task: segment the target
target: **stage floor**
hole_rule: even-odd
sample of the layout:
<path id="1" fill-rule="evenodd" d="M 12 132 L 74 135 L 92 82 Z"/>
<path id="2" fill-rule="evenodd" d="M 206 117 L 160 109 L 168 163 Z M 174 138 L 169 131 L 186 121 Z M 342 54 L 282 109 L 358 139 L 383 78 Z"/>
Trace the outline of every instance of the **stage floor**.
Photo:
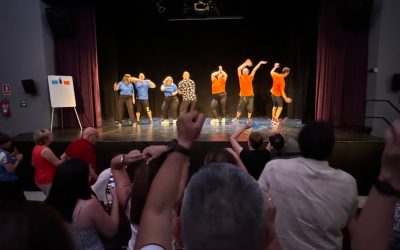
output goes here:
<path id="1" fill-rule="evenodd" d="M 113 121 L 104 121 L 102 127 L 97 128 L 99 135 L 99 142 L 164 142 L 176 138 L 176 125 L 171 124 L 166 126 L 161 124 L 162 118 L 154 118 L 151 124 L 147 118 L 143 118 L 136 127 L 132 127 L 127 119 L 123 121 L 123 126 L 117 126 L 117 123 Z M 198 140 L 203 142 L 208 141 L 212 141 L 225 142 L 229 141 L 229 137 L 239 128 L 245 125 L 247 119 L 243 118 L 236 122 L 232 122 L 231 118 L 228 117 L 225 124 L 210 124 L 211 118 L 207 118 L 205 122 L 201 133 Z M 382 142 L 381 138 L 375 137 L 365 133 L 349 129 L 337 128 L 335 130 L 336 142 L 346 141 L 369 142 Z M 249 133 L 255 130 L 266 134 L 275 130 L 277 126 L 271 123 L 270 119 L 260 118 L 253 118 L 254 127 L 246 131 L 239 137 L 239 141 L 246 141 Z M 80 129 L 76 128 L 53 128 L 54 137 L 54 141 L 59 142 L 68 142 L 76 139 L 80 137 L 81 133 Z M 284 127 L 284 132 L 291 137 L 297 139 L 299 132 L 304 125 L 300 119 L 289 119 Z M 17 136 L 15 141 L 28 141 L 32 140 L 32 133 Z"/>

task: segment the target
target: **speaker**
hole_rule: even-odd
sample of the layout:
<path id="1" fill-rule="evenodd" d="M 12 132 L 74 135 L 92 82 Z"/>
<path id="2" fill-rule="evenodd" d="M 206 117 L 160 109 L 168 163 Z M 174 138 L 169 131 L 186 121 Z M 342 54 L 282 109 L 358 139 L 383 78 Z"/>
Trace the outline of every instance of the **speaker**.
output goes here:
<path id="1" fill-rule="evenodd" d="M 28 79 L 26 80 L 22 80 L 22 84 L 25 92 L 27 94 L 35 95 L 37 92 L 34 82 L 32 79 Z"/>
<path id="2" fill-rule="evenodd" d="M 46 8 L 46 11 L 45 11 L 48 23 L 54 36 L 62 38 L 69 37 L 73 36 L 77 31 L 77 26 L 74 20 L 73 14 L 72 13 L 69 9 L 60 7 L 58 8 Z"/>
<path id="3" fill-rule="evenodd" d="M 396 92 L 400 90 L 400 73 L 397 73 L 393 75 L 391 85 L 391 90 L 394 92 Z"/>
<path id="4" fill-rule="evenodd" d="M 341 15 L 342 17 L 342 23 L 343 27 L 352 30 L 365 30 L 369 28 L 370 21 L 373 4 L 373 0 L 343 0 L 342 11 Z"/>

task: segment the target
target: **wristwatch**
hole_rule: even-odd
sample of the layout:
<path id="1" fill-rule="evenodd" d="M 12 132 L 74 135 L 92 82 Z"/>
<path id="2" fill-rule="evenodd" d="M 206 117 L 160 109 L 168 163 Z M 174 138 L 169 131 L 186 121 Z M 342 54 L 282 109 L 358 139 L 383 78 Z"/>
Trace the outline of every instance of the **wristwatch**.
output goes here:
<path id="1" fill-rule="evenodd" d="M 399 196 L 400 194 L 400 192 L 399 192 L 393 188 L 393 187 L 389 182 L 377 180 L 374 185 L 377 191 L 382 194 L 392 196 Z"/>
<path id="2" fill-rule="evenodd" d="M 190 154 L 190 150 L 186 148 L 179 144 L 177 140 L 175 139 L 174 139 L 170 141 L 167 146 L 167 152 L 178 152 L 186 156 L 188 156 Z"/>

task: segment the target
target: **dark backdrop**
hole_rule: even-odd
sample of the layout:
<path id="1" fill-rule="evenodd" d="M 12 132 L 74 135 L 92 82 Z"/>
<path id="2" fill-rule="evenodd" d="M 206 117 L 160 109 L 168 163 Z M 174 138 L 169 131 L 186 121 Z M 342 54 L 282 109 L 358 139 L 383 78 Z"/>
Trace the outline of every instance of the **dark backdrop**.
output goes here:
<path id="1" fill-rule="evenodd" d="M 300 118 L 305 120 L 314 119 L 315 94 L 316 51 L 319 1 L 248 1 L 238 9 L 244 20 L 192 20 L 168 21 L 172 14 L 158 14 L 150 1 L 119 1 L 97 2 L 96 17 L 100 83 L 103 118 L 112 119 L 115 115 L 116 94 L 112 90 L 113 83 L 120 80 L 125 72 L 136 76 L 142 72 L 159 86 L 155 89 L 150 91 L 150 106 L 155 116 L 160 116 L 163 96 L 158 88 L 165 76 L 170 75 L 174 78 L 174 82 L 178 83 L 184 70 L 188 70 L 196 84 L 198 100 L 198 109 L 210 116 L 211 89 L 210 74 L 222 65 L 228 74 L 227 91 L 228 95 L 227 112 L 231 115 L 235 114 L 239 90 L 236 68 L 248 57 L 256 64 L 260 60 L 268 60 L 268 64 L 260 67 L 253 82 L 255 94 L 255 116 L 270 116 L 271 103 L 269 91 L 273 82 L 269 73 L 275 61 L 292 69 L 291 73 L 286 81 L 286 93 L 295 100 L 292 105 L 285 106 L 284 113 L 291 118 Z"/>

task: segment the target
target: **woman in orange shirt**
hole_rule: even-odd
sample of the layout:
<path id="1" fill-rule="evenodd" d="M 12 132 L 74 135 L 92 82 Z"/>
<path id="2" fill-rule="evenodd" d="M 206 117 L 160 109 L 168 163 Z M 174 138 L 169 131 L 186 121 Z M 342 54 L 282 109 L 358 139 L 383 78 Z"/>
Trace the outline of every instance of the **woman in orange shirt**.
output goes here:
<path id="1" fill-rule="evenodd" d="M 226 81 L 228 76 L 224 70 L 223 72 L 222 66 L 219 66 L 219 70 L 211 74 L 212 90 L 212 96 L 213 98 L 211 104 L 211 109 L 213 116 L 213 118 L 210 123 L 212 124 L 216 124 L 219 122 L 218 119 L 217 109 L 219 105 L 221 109 L 221 123 L 225 124 L 225 116 L 226 110 L 225 108 L 226 104 L 227 94 L 225 90 Z"/>
<path id="2" fill-rule="evenodd" d="M 289 75 L 290 71 L 290 68 L 286 67 L 283 68 L 281 74 L 275 72 L 276 69 L 280 67 L 279 63 L 275 63 L 273 68 L 270 73 L 273 80 L 273 85 L 270 91 L 271 93 L 272 101 L 273 105 L 272 112 L 272 117 L 271 122 L 275 124 L 279 124 L 279 120 L 278 120 L 283 108 L 283 104 L 282 99 L 287 103 L 291 103 L 292 99 L 286 96 L 285 89 L 285 78 Z"/>

